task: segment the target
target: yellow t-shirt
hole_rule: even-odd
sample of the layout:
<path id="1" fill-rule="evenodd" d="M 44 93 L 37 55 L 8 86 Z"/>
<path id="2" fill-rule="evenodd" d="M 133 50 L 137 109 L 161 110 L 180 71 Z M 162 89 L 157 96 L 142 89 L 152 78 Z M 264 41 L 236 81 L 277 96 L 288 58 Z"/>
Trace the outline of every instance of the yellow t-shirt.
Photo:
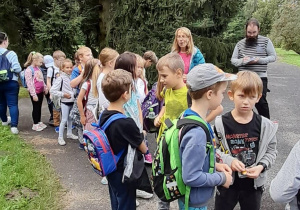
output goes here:
<path id="1" fill-rule="evenodd" d="M 187 92 L 188 90 L 186 86 L 183 87 L 177 90 L 167 89 L 164 94 L 162 91 L 162 95 L 164 99 L 165 108 L 165 112 L 163 116 L 160 121 L 161 121 L 161 124 L 157 140 L 158 141 L 161 135 L 166 127 L 164 120 L 169 118 L 171 121 L 179 117 L 179 116 L 182 112 L 188 108 L 187 97 Z"/>

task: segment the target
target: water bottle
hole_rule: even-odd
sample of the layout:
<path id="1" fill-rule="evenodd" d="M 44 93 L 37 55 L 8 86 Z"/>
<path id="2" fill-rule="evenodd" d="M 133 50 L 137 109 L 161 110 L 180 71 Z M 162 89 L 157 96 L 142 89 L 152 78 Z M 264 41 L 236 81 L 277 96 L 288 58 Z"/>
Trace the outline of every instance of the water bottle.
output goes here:
<path id="1" fill-rule="evenodd" d="M 156 117 L 156 115 L 154 111 L 153 112 L 153 108 L 149 108 L 149 112 L 148 117 L 150 119 L 155 119 Z"/>

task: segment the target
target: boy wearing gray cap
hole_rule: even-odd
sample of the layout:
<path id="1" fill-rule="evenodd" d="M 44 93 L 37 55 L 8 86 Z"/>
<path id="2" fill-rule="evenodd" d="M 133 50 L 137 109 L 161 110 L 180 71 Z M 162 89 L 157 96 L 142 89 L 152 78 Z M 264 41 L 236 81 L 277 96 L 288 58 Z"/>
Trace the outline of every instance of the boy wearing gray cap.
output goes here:
<path id="1" fill-rule="evenodd" d="M 240 71 L 237 75 L 237 79 L 231 83 L 231 87 L 228 93 L 229 99 L 234 102 L 234 109 L 222 116 L 218 116 L 215 121 L 215 131 L 218 138 L 217 144 L 219 148 L 216 151 L 218 161 L 226 164 L 232 168 L 234 181 L 228 190 L 221 186 L 218 187 L 218 191 L 215 200 L 215 210 L 233 210 L 238 202 L 242 210 L 259 210 L 260 208 L 262 194 L 264 190 L 264 185 L 267 179 L 267 171 L 275 161 L 277 155 L 276 144 L 277 146 L 276 133 L 279 124 L 272 122 L 266 118 L 255 113 L 253 109 L 262 95 L 263 87 L 262 79 L 254 72 L 248 71 Z"/>
<path id="2" fill-rule="evenodd" d="M 227 189 L 232 181 L 231 171 L 230 167 L 224 164 L 215 163 L 212 174 L 209 171 L 211 161 L 215 162 L 215 157 L 213 157 L 207 153 L 207 137 L 205 131 L 200 126 L 196 126 L 187 131 L 182 138 L 180 145 L 180 154 L 182 165 L 182 177 L 185 184 L 191 187 L 189 203 L 189 209 L 198 210 L 206 210 L 208 201 L 213 197 L 215 186 L 223 186 Z M 193 68 L 187 75 L 187 82 L 188 92 L 192 100 L 192 104 L 190 108 L 184 111 L 183 117 L 191 116 L 191 115 L 199 117 L 205 120 L 208 111 L 216 109 L 221 103 L 224 97 L 223 95 L 227 87 L 227 81 L 235 79 L 233 75 L 226 74 L 222 71 L 218 70 L 213 64 L 202 64 Z M 213 132 L 209 123 L 207 123 L 208 129 L 209 127 L 211 144 L 214 144 L 214 137 Z M 180 210 L 185 210 L 184 198 L 180 198 L 178 202 Z"/>

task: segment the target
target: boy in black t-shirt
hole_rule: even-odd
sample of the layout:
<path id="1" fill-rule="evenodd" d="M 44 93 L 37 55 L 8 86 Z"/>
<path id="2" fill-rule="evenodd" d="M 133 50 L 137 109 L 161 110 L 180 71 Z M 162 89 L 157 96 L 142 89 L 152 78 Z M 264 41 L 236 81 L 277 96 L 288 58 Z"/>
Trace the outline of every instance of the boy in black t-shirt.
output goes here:
<path id="1" fill-rule="evenodd" d="M 137 126 L 132 118 L 126 118 L 124 119 L 119 119 L 111 123 L 109 127 L 105 131 L 106 134 L 114 154 L 118 154 L 121 150 L 125 150 L 117 164 L 117 170 L 107 176 L 111 203 L 111 209 L 116 210 L 120 209 L 129 210 L 136 209 L 136 189 L 133 187 L 126 184 L 122 183 L 122 178 L 124 170 L 124 159 L 127 153 L 128 144 L 146 154 L 147 148 L 143 140 L 144 139 Z M 100 120 L 100 124 L 101 126 L 113 115 L 117 113 L 124 113 L 123 105 L 130 99 L 131 91 L 132 77 L 130 73 L 124 70 L 118 69 L 106 74 L 102 81 L 102 89 L 105 96 L 110 102 L 110 104 L 107 109 L 103 113 Z"/>
<path id="2" fill-rule="evenodd" d="M 240 71 L 237 75 L 238 79 L 231 83 L 231 87 L 228 93 L 229 98 L 233 101 L 235 106 L 232 111 L 216 118 L 215 125 L 215 131 L 218 138 L 217 144 L 219 147 L 216 152 L 217 160 L 230 166 L 233 172 L 234 181 L 229 190 L 219 185 L 215 200 L 215 210 L 233 210 L 238 201 L 242 210 L 256 210 L 260 209 L 261 199 L 267 175 L 265 170 L 269 169 L 276 159 L 277 154 L 276 145 L 277 145 L 276 134 L 278 124 L 272 122 L 268 119 L 253 112 L 253 108 L 262 95 L 262 90 L 263 86 L 260 78 L 256 73 L 248 71 Z"/>

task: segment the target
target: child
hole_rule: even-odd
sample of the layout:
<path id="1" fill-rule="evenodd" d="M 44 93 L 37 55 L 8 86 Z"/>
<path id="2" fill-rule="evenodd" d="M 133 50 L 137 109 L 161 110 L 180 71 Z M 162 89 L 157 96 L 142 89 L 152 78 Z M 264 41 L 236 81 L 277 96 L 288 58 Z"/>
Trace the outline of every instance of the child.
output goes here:
<path id="1" fill-rule="evenodd" d="M 74 139 L 74 140 L 79 138 L 73 134 L 72 131 L 72 120 L 69 115 L 74 103 L 75 98 L 74 97 L 74 90 L 70 85 L 70 77 L 72 70 L 73 65 L 71 60 L 69 59 L 64 59 L 66 60 L 62 61 L 61 68 L 62 72 L 61 72 L 59 77 L 54 81 L 52 88 L 51 86 L 50 92 L 52 96 L 56 96 L 61 98 L 61 110 L 62 118 L 60 123 L 59 130 L 58 144 L 62 146 L 64 146 L 66 143 L 64 139 L 64 129 L 67 122 L 67 138 Z"/>
<path id="2" fill-rule="evenodd" d="M 72 88 L 76 88 L 76 92 L 75 97 L 76 99 L 78 95 L 80 90 L 79 87 L 79 85 L 82 81 L 84 71 L 84 67 L 86 63 L 88 60 L 93 58 L 92 53 L 90 48 L 83 46 L 84 47 L 80 47 L 75 54 L 75 57 L 77 61 L 76 63 L 79 61 L 80 64 L 74 68 L 73 67 L 72 73 L 70 78 L 71 80 L 70 84 Z M 79 149 L 83 149 L 83 130 L 82 125 L 76 125 L 78 134 L 79 145 Z"/>
<path id="3" fill-rule="evenodd" d="M 47 86 L 44 82 L 44 80 L 42 72 L 39 68 L 43 63 L 43 58 L 42 54 L 34 51 L 30 53 L 24 66 L 26 68 L 25 73 L 25 78 L 27 86 L 27 88 L 30 94 L 31 102 L 32 100 L 33 109 L 32 113 L 33 123 L 32 130 L 37 131 L 41 131 L 47 127 L 42 121 L 41 123 L 41 112 L 44 93 L 47 94 L 48 92 Z"/>
<path id="4" fill-rule="evenodd" d="M 163 84 L 163 86 L 167 89 L 161 93 L 161 94 L 164 99 L 165 104 L 162 108 L 159 114 L 155 119 L 154 124 L 155 126 L 160 128 L 157 140 L 158 141 L 163 131 L 166 127 L 164 121 L 168 118 L 172 120 L 176 119 L 184 110 L 188 108 L 187 101 L 187 88 L 183 80 L 183 73 L 184 65 L 183 61 L 178 53 L 170 53 L 160 58 L 156 66 L 158 71 L 160 80 L 158 83 L 159 85 Z M 158 205 L 158 209 L 169 209 L 171 203 L 159 201 Z M 159 89 L 160 85 L 157 89 Z"/>
<path id="5" fill-rule="evenodd" d="M 58 76 L 59 76 L 59 72 L 61 67 L 61 63 L 66 57 L 65 53 L 59 50 L 53 52 L 54 65 L 51 67 L 47 69 L 47 84 L 49 91 L 53 83 Z M 53 113 L 53 125 L 55 126 L 55 130 L 57 134 L 59 132 L 60 118 L 60 110 L 55 109 L 55 107 L 54 106 Z M 52 84 L 51 82 L 52 80 Z"/>
<path id="6" fill-rule="evenodd" d="M 223 186 L 228 188 L 232 181 L 231 170 L 226 164 L 216 164 L 213 172 L 209 174 L 210 163 L 216 159 L 210 155 L 207 155 L 207 137 L 204 131 L 200 126 L 190 128 L 183 136 L 180 145 L 180 156 L 182 164 L 182 174 L 183 180 L 186 185 L 191 187 L 189 203 L 189 209 L 200 210 L 206 210 L 209 199 L 213 197 L 215 186 Z M 232 79 L 226 77 L 224 73 L 217 72 L 215 66 L 211 64 L 203 64 L 195 67 L 187 74 L 187 83 L 189 94 L 192 100 L 192 106 L 183 113 L 183 117 L 194 115 L 199 117 L 205 119 L 208 111 L 216 109 L 221 103 L 224 97 L 223 95 L 227 86 L 227 81 Z M 180 198 L 178 202 L 180 210 L 185 210 L 184 198 Z M 213 132 L 209 123 L 207 123 L 211 136 L 211 144 L 214 144 L 214 137 Z"/>
<path id="7" fill-rule="evenodd" d="M 136 76 L 135 72 L 136 72 L 136 55 L 130 52 L 126 52 L 122 54 L 116 59 L 115 69 L 122 69 L 127 71 L 131 73 L 133 79 L 132 82 L 131 96 L 129 100 L 124 104 L 124 107 L 125 115 L 132 118 L 135 122 L 138 127 L 141 134 L 141 136 L 143 132 L 143 128 L 142 124 L 143 120 L 141 108 L 140 104 L 137 97 L 136 85 L 135 84 Z M 140 190 L 137 190 L 137 197 L 139 197 L 147 199 L 151 198 L 154 195 Z M 153 163 L 152 162 L 152 157 L 148 150 L 147 151 L 144 157 L 145 157 L 145 162 Z"/>
<path id="8" fill-rule="evenodd" d="M 270 195 L 272 199 L 276 202 L 282 203 L 286 203 L 285 209 L 295 210 L 299 210 L 299 199 L 300 181 L 299 183 L 300 177 L 299 173 L 300 169 L 300 140 L 294 146 L 290 152 L 290 153 L 279 171 L 276 176 L 271 182 L 270 187 Z"/>
<path id="9" fill-rule="evenodd" d="M 136 188 L 128 184 L 122 182 L 122 178 L 124 170 L 124 160 L 127 153 L 128 144 L 144 153 L 146 152 L 147 148 L 143 141 L 143 138 L 138 127 L 132 118 L 127 118 L 123 119 L 120 119 L 114 122 L 107 128 L 105 132 L 107 136 L 114 154 L 118 154 L 121 150 L 125 150 L 125 151 L 120 158 L 117 164 L 117 170 L 107 176 L 109 187 L 109 191 L 111 203 L 111 210 L 121 209 L 132 210 L 136 209 Z M 102 89 L 105 96 L 110 102 L 110 103 L 106 111 L 105 109 L 101 115 L 100 122 L 101 127 L 113 114 L 120 113 L 124 113 L 124 104 L 130 99 L 131 95 L 132 76 L 129 72 L 119 69 L 112 71 L 105 75 L 102 81 Z"/>
<path id="10" fill-rule="evenodd" d="M 146 51 L 143 56 L 144 62 L 144 68 L 148 68 L 149 67 L 153 64 L 156 64 L 158 60 L 158 59 L 155 53 L 154 52 L 149 50 L 150 51 Z"/>
<path id="11" fill-rule="evenodd" d="M 277 153 L 276 147 L 277 143 L 276 136 L 276 131 L 278 126 L 266 118 L 259 115 L 252 111 L 262 95 L 263 84 L 260 78 L 256 73 L 249 71 L 241 71 L 237 74 L 238 79 L 232 82 L 231 87 L 228 93 L 229 98 L 234 102 L 234 110 L 216 118 L 215 125 L 215 131 L 220 141 L 218 144 L 220 150 L 217 150 L 217 158 L 222 162 L 228 165 L 234 172 L 234 181 L 228 190 L 223 187 L 218 187 L 219 193 L 216 194 L 215 205 L 215 210 L 233 210 L 238 201 L 242 210 L 256 210 L 260 209 L 261 199 L 264 188 L 267 178 L 266 170 L 270 168 L 276 159 Z"/>
<path id="12" fill-rule="evenodd" d="M 114 70 L 116 60 L 119 55 L 119 53 L 115 50 L 107 47 L 103 49 L 102 49 L 99 55 L 99 59 L 102 65 L 102 71 L 99 76 L 97 80 L 97 86 L 99 102 L 98 103 L 99 109 L 103 111 L 103 110 L 107 108 L 109 104 L 109 102 L 105 97 L 102 91 L 101 85 L 103 78 L 105 75 L 113 70 Z"/>
<path id="13" fill-rule="evenodd" d="M 95 128 L 90 124 L 96 122 L 96 120 L 93 114 L 93 110 L 96 106 L 98 99 L 97 83 L 96 82 L 100 73 L 100 61 L 97 59 L 91 59 L 86 62 L 85 67 L 84 73 L 82 77 L 83 82 L 77 99 L 77 103 L 80 115 L 80 121 L 82 125 L 83 125 L 85 130 L 90 130 L 90 131 Z M 87 104 L 83 104 L 83 99 L 85 99 L 86 103 Z"/>
<path id="14" fill-rule="evenodd" d="M 140 105 L 143 102 L 148 92 L 147 83 L 148 83 L 145 78 L 143 74 L 144 66 L 144 61 L 142 57 L 140 55 L 136 54 L 135 53 L 137 60 L 136 77 L 137 75 L 136 84 L 137 94 L 139 99 Z"/>

